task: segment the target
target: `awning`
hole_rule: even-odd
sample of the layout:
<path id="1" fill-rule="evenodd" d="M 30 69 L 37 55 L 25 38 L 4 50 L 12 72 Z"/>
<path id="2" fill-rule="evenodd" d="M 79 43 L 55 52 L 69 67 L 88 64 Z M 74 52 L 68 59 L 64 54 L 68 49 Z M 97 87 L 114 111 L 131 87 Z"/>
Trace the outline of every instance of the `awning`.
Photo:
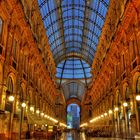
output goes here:
<path id="1" fill-rule="evenodd" d="M 27 115 L 28 123 L 31 124 L 46 125 L 44 124 L 50 125 L 54 125 L 54 123 L 47 119 L 43 117 L 41 117 L 36 114 L 32 113 L 29 111 L 27 111 Z"/>

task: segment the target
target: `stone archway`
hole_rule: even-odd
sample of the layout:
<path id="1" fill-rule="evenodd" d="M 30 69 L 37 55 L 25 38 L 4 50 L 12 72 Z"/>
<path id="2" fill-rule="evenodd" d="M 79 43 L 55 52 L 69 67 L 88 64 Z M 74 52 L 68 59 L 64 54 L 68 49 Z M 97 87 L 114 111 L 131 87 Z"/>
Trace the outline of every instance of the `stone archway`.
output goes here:
<path id="1" fill-rule="evenodd" d="M 140 76 L 140 72 L 136 72 L 133 77 L 133 85 L 134 99 L 134 103 L 135 107 L 136 119 L 135 117 L 137 124 L 136 122 L 137 126 L 137 131 L 140 131 L 140 121 L 139 123 L 140 119 L 140 102 L 138 101 L 136 101 L 136 97 L 139 93 L 140 94 L 139 92 L 138 94 L 138 84 Z"/>
<path id="2" fill-rule="evenodd" d="M 78 129 L 80 125 L 80 115 L 81 117 L 80 112 L 80 106 L 78 101 L 76 100 L 78 99 L 72 99 L 68 102 L 67 107 L 67 124 L 68 128 L 71 128 Z"/>
<path id="3" fill-rule="evenodd" d="M 127 135 L 125 136 L 130 137 L 131 132 L 131 128 L 130 117 L 132 113 L 131 105 L 129 104 L 133 101 L 131 101 L 130 92 L 130 86 L 128 81 L 125 81 L 124 85 L 123 83 L 123 92 L 122 90 L 123 99 L 122 106 L 124 102 L 128 104 L 127 105 L 125 108 L 123 105 L 123 112 L 125 120 L 124 124 L 125 122 L 124 126 L 123 131 L 124 129 L 124 135 Z"/>

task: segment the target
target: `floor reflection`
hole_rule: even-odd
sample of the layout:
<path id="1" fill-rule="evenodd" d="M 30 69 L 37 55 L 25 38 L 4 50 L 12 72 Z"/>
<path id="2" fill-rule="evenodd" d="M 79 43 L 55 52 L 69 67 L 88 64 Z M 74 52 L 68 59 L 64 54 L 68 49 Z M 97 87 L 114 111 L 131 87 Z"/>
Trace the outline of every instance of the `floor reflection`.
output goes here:
<path id="1" fill-rule="evenodd" d="M 75 131 L 70 131 L 72 132 L 65 133 L 62 135 L 61 140 L 89 140 L 87 139 L 86 138 L 84 133 L 79 133 Z"/>
<path id="2" fill-rule="evenodd" d="M 65 135 L 63 139 L 64 140 L 80 140 L 80 135 L 76 132 L 73 131 L 71 132 L 63 134 Z"/>
<path id="3" fill-rule="evenodd" d="M 122 140 L 124 139 L 116 138 L 102 138 L 104 137 L 98 138 L 100 137 L 92 138 L 87 137 L 89 138 L 87 138 L 84 133 L 78 133 L 74 131 L 67 133 L 63 133 L 63 134 L 60 140 L 104 140 L 102 139 L 107 140 Z"/>

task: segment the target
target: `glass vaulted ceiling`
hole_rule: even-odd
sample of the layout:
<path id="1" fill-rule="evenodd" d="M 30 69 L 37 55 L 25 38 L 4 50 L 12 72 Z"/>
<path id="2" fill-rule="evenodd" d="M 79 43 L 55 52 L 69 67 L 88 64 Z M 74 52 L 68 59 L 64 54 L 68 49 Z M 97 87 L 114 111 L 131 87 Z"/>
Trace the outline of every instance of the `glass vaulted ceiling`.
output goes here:
<path id="1" fill-rule="evenodd" d="M 55 76 L 68 79 L 75 79 L 79 78 L 77 79 L 84 78 L 89 78 L 91 77 L 90 70 L 90 66 L 84 61 L 79 58 L 67 58 L 67 59 L 62 61 L 62 62 L 58 64 L 57 69 L 57 75 Z"/>
<path id="2" fill-rule="evenodd" d="M 46 31 L 46 32 L 54 59 L 57 66 L 57 77 L 60 78 L 81 78 L 86 77 L 84 78 L 91 76 L 89 73 L 93 60 L 101 32 L 105 19 L 109 3 L 109 0 L 38 0 L 39 6 Z M 78 75 L 75 71 L 75 70 L 80 71 Z"/>

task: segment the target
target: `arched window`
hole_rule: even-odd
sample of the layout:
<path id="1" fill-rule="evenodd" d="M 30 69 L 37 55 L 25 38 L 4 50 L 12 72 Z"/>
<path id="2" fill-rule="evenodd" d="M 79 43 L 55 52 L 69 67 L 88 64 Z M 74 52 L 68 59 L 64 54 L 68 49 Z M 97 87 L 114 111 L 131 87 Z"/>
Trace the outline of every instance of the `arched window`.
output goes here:
<path id="1" fill-rule="evenodd" d="M 7 89 L 6 94 L 7 98 L 5 106 L 5 110 L 11 112 L 12 112 L 12 104 L 13 103 L 9 102 L 8 98 L 10 94 L 13 94 L 13 82 L 11 77 L 9 75 L 7 82 Z"/>
<path id="2" fill-rule="evenodd" d="M 79 128 L 80 120 L 80 107 L 76 104 L 69 104 L 67 107 L 67 124 L 68 128 Z M 61 113 L 60 111 L 59 116 Z"/>
<path id="3" fill-rule="evenodd" d="M 122 98 L 119 90 L 116 91 L 116 95 L 117 99 L 116 97 L 116 103 L 114 103 L 118 106 L 122 105 L 121 104 L 121 102 Z"/>
<path id="4" fill-rule="evenodd" d="M 13 56 L 15 63 L 17 60 L 17 43 L 16 39 L 14 39 L 13 44 Z"/>
<path id="5" fill-rule="evenodd" d="M 136 93 L 140 93 L 140 75 L 137 80 L 136 87 Z"/>
<path id="6" fill-rule="evenodd" d="M 23 101 L 24 95 L 23 89 L 21 85 L 19 91 L 20 101 Z"/>
<path id="7" fill-rule="evenodd" d="M 10 93 L 13 93 L 13 82 L 11 77 L 8 77 L 8 79 L 7 88 Z"/>
<path id="8" fill-rule="evenodd" d="M 1 17 L 0 18 L 0 41 L 1 43 L 2 35 L 3 25 L 3 21 Z"/>
<path id="9" fill-rule="evenodd" d="M 126 87 L 125 96 L 126 101 L 129 101 L 130 100 L 129 93 L 129 87 Z"/>

